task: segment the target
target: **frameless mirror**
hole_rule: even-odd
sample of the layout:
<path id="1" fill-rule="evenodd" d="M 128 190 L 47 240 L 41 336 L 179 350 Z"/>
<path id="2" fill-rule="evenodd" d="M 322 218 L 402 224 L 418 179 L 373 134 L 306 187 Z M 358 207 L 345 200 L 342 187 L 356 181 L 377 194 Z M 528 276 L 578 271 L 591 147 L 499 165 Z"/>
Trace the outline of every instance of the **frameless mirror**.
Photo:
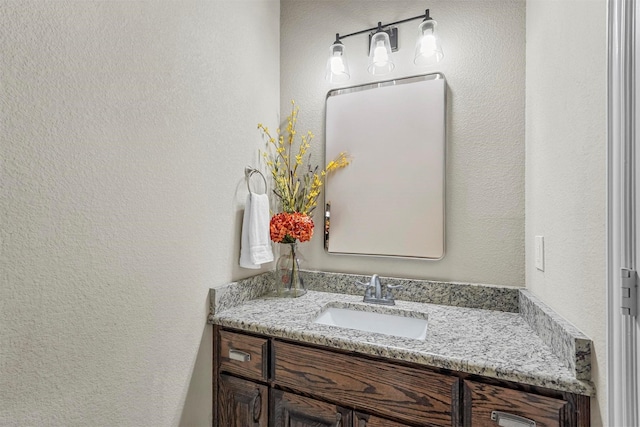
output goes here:
<path id="1" fill-rule="evenodd" d="M 334 90 L 328 93 L 326 103 L 325 155 L 327 160 L 334 159 L 340 152 L 347 151 L 353 160 L 351 164 L 328 177 L 325 190 L 325 248 L 329 254 L 341 254 L 440 259 L 445 255 L 445 210 L 446 82 L 442 74 L 437 73 Z"/>

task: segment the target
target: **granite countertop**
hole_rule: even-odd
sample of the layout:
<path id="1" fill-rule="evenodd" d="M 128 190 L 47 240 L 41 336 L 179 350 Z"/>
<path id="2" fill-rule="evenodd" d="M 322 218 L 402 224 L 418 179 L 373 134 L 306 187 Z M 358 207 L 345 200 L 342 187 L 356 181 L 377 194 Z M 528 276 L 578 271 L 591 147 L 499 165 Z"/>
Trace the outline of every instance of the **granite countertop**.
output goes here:
<path id="1" fill-rule="evenodd" d="M 209 319 L 212 323 L 231 328 L 371 355 L 453 370 L 585 395 L 595 395 L 594 387 L 584 374 L 584 360 L 570 361 L 563 360 L 563 355 L 545 341 L 545 337 L 532 327 L 531 321 L 519 312 L 398 300 L 393 308 L 428 314 L 427 336 L 424 341 L 312 323 L 326 306 L 368 306 L 367 310 L 384 311 L 389 307 L 362 303 L 362 296 L 333 292 L 308 291 L 306 295 L 292 299 L 264 297 L 265 289 L 255 290 L 257 281 L 252 280 L 254 294 L 229 304 L 229 292 L 219 291 L 217 296 L 212 295 L 212 313 Z M 590 363 L 586 376 L 590 375 Z"/>

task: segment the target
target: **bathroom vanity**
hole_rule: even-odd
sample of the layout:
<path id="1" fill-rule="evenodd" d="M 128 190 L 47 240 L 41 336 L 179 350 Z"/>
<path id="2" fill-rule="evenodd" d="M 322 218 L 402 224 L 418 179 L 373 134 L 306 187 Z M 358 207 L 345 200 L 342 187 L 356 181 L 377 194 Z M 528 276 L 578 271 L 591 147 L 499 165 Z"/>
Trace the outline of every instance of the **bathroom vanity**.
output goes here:
<path id="1" fill-rule="evenodd" d="M 448 289 L 432 282 L 405 286 L 403 297 L 414 301 L 398 300 L 393 309 L 363 303 L 361 296 L 334 292 L 350 290 L 351 277 L 324 275 L 317 283 L 331 284 L 321 292 L 310 290 L 305 296 L 294 299 L 260 298 L 269 288 L 259 278 L 213 290 L 211 321 L 214 325 L 214 426 L 338 426 L 342 427 L 459 426 L 588 426 L 590 422 L 590 397 L 595 391 L 588 380 L 590 341 L 569 325 L 538 318 L 536 325 L 553 324 L 565 330 L 552 332 L 556 338 L 568 339 L 554 350 L 525 318 L 535 315 L 537 301 L 519 289 L 452 284 Z M 330 306 L 377 312 L 409 311 L 428 319 L 426 339 L 416 339 L 321 324 L 314 322 Z M 481 308 L 441 304 L 464 301 L 464 292 Z M 414 300 L 447 299 L 439 304 Z M 562 360 L 564 352 L 575 357 L 573 361 Z"/>

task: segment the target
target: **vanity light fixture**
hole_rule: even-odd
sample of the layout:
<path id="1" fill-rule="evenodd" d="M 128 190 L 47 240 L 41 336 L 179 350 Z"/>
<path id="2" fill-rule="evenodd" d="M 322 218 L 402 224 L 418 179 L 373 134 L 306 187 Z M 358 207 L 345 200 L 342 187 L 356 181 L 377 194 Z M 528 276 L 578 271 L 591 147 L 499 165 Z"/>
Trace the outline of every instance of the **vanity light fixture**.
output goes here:
<path id="1" fill-rule="evenodd" d="M 444 56 L 438 35 L 437 36 L 436 30 L 437 22 L 429 16 L 429 10 L 427 9 L 425 14 L 425 18 L 418 28 L 419 30 L 419 35 L 416 43 L 414 59 L 414 63 L 417 65 L 430 65 L 441 61 Z"/>
<path id="2" fill-rule="evenodd" d="M 327 62 L 326 78 L 329 82 L 338 83 L 349 80 L 350 76 L 346 55 L 345 57 L 345 47 L 339 39 L 339 35 L 336 33 L 336 41 L 330 46 L 330 56 Z"/>
<path id="3" fill-rule="evenodd" d="M 423 15 L 418 16 L 386 24 L 378 22 L 378 26 L 341 36 L 337 32 L 335 41 L 330 48 L 330 55 L 327 62 L 325 79 L 332 83 L 338 83 L 348 81 L 350 76 L 345 47 L 341 40 L 345 38 L 369 32 L 369 48 L 368 71 L 373 75 L 382 75 L 387 74 L 395 68 L 391 53 L 398 50 L 398 33 L 395 25 L 419 19 L 424 19 L 418 28 L 419 32 L 415 47 L 414 63 L 419 66 L 435 64 L 443 59 L 443 53 L 439 38 L 436 33 L 436 21 L 431 17 L 428 8 Z"/>
<path id="4" fill-rule="evenodd" d="M 382 75 L 387 74 L 394 69 L 395 65 L 391 57 L 392 48 L 390 38 L 387 32 L 382 30 L 381 22 L 378 22 L 378 27 L 375 33 L 372 34 L 370 38 L 370 42 L 368 66 L 368 71 L 373 75 Z"/>

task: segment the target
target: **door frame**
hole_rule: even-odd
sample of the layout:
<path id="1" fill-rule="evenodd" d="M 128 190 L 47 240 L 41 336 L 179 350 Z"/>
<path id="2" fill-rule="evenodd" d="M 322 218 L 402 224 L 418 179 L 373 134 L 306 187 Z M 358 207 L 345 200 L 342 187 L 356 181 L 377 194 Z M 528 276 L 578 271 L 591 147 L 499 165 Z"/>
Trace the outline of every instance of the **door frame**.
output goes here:
<path id="1" fill-rule="evenodd" d="M 638 254 L 636 250 L 638 214 L 636 192 L 640 185 L 637 185 L 636 164 L 640 164 L 635 148 L 637 144 L 636 129 L 637 120 L 636 101 L 640 96 L 637 92 L 635 60 L 638 46 L 635 24 L 638 12 L 634 0 L 608 0 L 608 48 L 607 181 L 608 190 L 607 245 L 607 371 L 608 425 L 631 427 L 640 425 L 638 414 L 638 321 L 637 316 L 623 316 L 620 309 L 621 295 L 621 268 L 638 269 Z"/>

